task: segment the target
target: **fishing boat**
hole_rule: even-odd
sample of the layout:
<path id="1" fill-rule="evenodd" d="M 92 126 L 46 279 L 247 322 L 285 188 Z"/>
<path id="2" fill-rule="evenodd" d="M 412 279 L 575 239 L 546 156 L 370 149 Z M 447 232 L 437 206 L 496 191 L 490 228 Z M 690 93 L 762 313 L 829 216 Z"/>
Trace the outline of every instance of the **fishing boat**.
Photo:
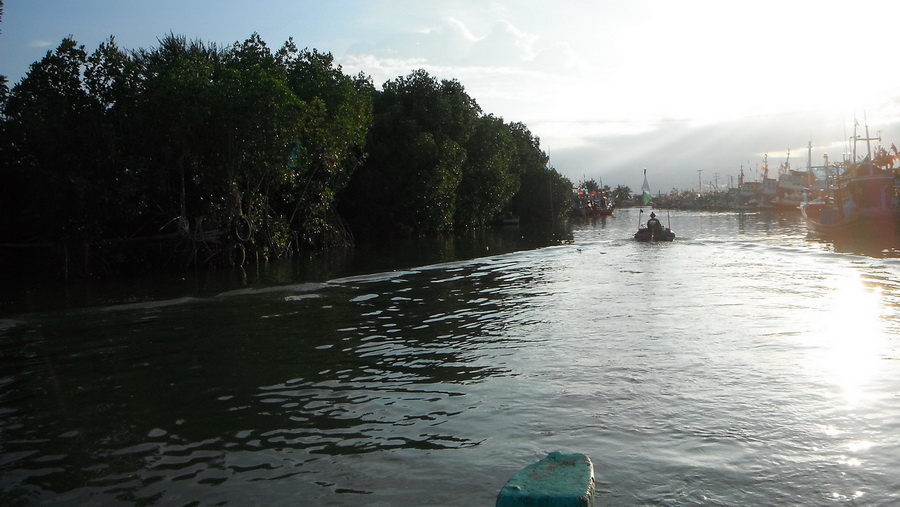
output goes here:
<path id="1" fill-rule="evenodd" d="M 757 209 L 764 210 L 769 210 L 775 207 L 774 202 L 776 198 L 778 183 L 777 179 L 769 178 L 768 156 L 766 153 L 764 160 L 762 171 L 763 175 L 762 180 L 759 184 L 759 188 L 755 198 Z"/>
<path id="2" fill-rule="evenodd" d="M 590 200 L 588 205 L 592 215 L 596 217 L 599 216 L 611 216 L 615 209 L 615 204 L 613 200 L 602 194 L 599 198 L 593 198 Z"/>
<path id="3" fill-rule="evenodd" d="M 580 182 L 578 186 L 573 189 L 572 207 L 570 211 L 570 216 L 574 217 L 587 218 L 611 216 L 615 208 L 615 201 L 609 197 L 607 189 L 602 188 L 602 179 L 601 182 L 601 188 L 592 190 L 586 182 Z"/>
<path id="4" fill-rule="evenodd" d="M 895 171 L 884 164 L 877 165 L 868 154 L 862 161 L 849 163 L 845 171 L 837 177 L 833 186 L 821 197 L 802 204 L 800 208 L 810 230 L 820 232 L 847 230 L 859 227 L 892 227 L 898 218 L 898 205 L 895 195 Z M 878 138 L 860 138 L 854 135 L 854 140 L 881 140 Z"/>
<path id="5" fill-rule="evenodd" d="M 785 162 L 779 167 L 776 194 L 771 203 L 779 210 L 799 210 L 800 205 L 807 200 L 813 180 L 813 176 L 811 164 L 811 155 L 812 145 L 810 140 L 808 147 L 808 157 L 806 170 L 802 171 L 792 168 L 789 160 L 790 154 L 790 150 L 788 150 L 788 156 Z"/>
<path id="6" fill-rule="evenodd" d="M 897 208 L 894 198 L 894 173 L 877 167 L 867 158 L 860 163 L 851 164 L 845 172 L 839 176 L 836 185 L 828 195 L 802 204 L 801 211 L 807 223 L 808 228 L 815 231 L 825 231 L 850 228 L 861 224 L 872 225 L 884 224 L 891 225 L 895 219 Z"/>
<path id="7" fill-rule="evenodd" d="M 779 175 L 776 198 L 773 201 L 774 206 L 779 209 L 786 210 L 797 210 L 806 199 L 810 191 L 812 175 L 811 171 L 801 171 L 788 168 L 785 172 Z"/>
<path id="8" fill-rule="evenodd" d="M 781 210 L 799 210 L 803 203 L 826 195 L 831 181 L 835 181 L 840 169 L 844 167 L 844 163 L 829 164 L 828 154 L 823 154 L 824 165 L 812 166 L 812 145 L 811 140 L 808 145 L 808 153 L 806 169 L 793 169 L 787 161 L 780 167 L 776 198 L 772 201 L 775 207 Z"/>

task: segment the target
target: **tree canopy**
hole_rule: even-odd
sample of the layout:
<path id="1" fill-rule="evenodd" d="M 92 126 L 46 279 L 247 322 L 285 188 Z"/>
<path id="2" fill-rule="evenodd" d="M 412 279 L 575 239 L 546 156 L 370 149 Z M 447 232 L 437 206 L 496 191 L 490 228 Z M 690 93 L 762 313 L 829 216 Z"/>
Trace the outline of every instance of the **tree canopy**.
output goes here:
<path id="1" fill-rule="evenodd" d="M 536 137 L 523 125 L 485 114 L 459 81 L 434 78 L 422 69 L 389 81 L 377 92 L 368 76 L 346 76 L 331 54 L 297 47 L 292 39 L 273 52 L 257 34 L 225 48 L 169 33 L 154 49 L 122 50 L 112 36 L 90 54 L 70 36 L 31 67 L 24 78 L 3 95 L 0 147 L 0 222 L 7 241 L 85 244 L 180 233 L 195 240 L 201 231 L 227 230 L 236 217 L 253 226 L 243 242 L 260 256 L 280 256 L 297 249 L 351 242 L 353 237 L 412 236 L 483 226 L 502 212 L 517 212 L 527 219 L 562 217 L 571 184 L 549 167 Z"/>

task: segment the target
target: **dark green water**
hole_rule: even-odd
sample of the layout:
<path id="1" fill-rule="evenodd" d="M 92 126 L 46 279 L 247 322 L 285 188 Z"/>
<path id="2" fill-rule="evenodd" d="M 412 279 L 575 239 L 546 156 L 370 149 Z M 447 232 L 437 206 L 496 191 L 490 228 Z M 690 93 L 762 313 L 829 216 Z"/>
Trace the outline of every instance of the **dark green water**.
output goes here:
<path id="1" fill-rule="evenodd" d="M 336 277 L 396 270 L 570 243 L 577 223 L 543 223 L 527 226 L 503 226 L 452 236 L 367 243 L 351 248 L 308 253 L 300 257 L 269 262 L 249 262 L 242 268 L 227 268 L 192 270 L 185 273 L 126 277 L 99 282 L 78 280 L 63 282 L 9 282 L 0 287 L 0 316 L 35 311 L 105 305 L 201 295 L 211 295 L 238 287 L 285 284 L 300 281 L 326 281 Z M 30 278 L 41 281 L 44 277 L 38 274 Z"/>
<path id="2" fill-rule="evenodd" d="M 638 212 L 623 210 L 605 221 L 575 223 L 556 231 L 507 228 L 458 240 L 385 245 L 311 259 L 174 278 L 32 289 L 9 298 L 0 322 L 0 497 L 3 504 L 131 504 L 490 505 L 511 473 L 553 451 L 584 452 L 595 463 L 600 504 L 810 504 L 845 502 L 880 505 L 898 502 L 900 458 L 900 261 L 890 255 L 891 246 L 862 238 L 852 246 L 808 235 L 798 217 L 674 212 L 669 218 L 679 238 L 671 244 L 641 244 L 631 240 Z"/>

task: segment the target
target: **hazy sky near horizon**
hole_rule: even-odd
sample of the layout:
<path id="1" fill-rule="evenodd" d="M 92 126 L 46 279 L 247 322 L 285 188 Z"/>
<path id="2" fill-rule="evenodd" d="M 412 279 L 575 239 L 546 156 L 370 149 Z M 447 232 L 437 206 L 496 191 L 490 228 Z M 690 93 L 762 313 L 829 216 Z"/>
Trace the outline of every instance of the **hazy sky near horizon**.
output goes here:
<path id="1" fill-rule="evenodd" d="M 825 152 L 831 160 L 841 160 L 856 122 L 883 137 L 885 146 L 900 142 L 900 66 L 894 53 L 900 2 L 864 0 L 852 4 L 816 1 L 616 0 L 568 1 L 509 0 L 487 1 L 340 0 L 322 1 L 288 0 L 157 0 L 151 3 L 114 0 L 6 0 L 0 30 L 0 71 L 14 86 L 38 60 L 70 34 L 90 52 L 112 34 L 122 49 L 153 48 L 168 32 L 225 46 L 246 39 L 256 31 L 275 51 L 291 36 L 298 46 L 331 52 L 347 74 L 365 73 L 377 85 L 421 68 L 440 79 L 458 79 L 485 112 L 524 123 L 540 138 L 553 166 L 576 182 L 584 177 L 639 190 L 646 167 L 653 192 L 697 187 L 699 182 L 726 185 L 743 169 L 750 180 L 756 178 L 767 154 L 771 176 L 788 155 L 794 166 L 806 166 L 808 142 L 812 144 L 813 165 L 819 165 Z"/>

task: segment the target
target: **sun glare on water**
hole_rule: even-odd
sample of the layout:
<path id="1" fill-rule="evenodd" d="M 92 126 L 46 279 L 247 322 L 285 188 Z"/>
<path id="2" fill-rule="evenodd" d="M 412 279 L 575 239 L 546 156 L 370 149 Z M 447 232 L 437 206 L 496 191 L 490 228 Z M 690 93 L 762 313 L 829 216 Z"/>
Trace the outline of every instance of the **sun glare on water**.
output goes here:
<path id="1" fill-rule="evenodd" d="M 882 314 L 881 288 L 877 287 L 868 287 L 856 276 L 851 275 L 842 279 L 836 284 L 832 293 L 821 300 L 822 311 L 815 314 L 815 321 L 811 323 L 811 344 L 818 348 L 811 360 L 827 382 L 839 388 L 847 405 L 853 406 L 867 399 L 866 382 L 872 378 L 883 363 L 883 357 L 887 343 L 887 329 Z"/>

